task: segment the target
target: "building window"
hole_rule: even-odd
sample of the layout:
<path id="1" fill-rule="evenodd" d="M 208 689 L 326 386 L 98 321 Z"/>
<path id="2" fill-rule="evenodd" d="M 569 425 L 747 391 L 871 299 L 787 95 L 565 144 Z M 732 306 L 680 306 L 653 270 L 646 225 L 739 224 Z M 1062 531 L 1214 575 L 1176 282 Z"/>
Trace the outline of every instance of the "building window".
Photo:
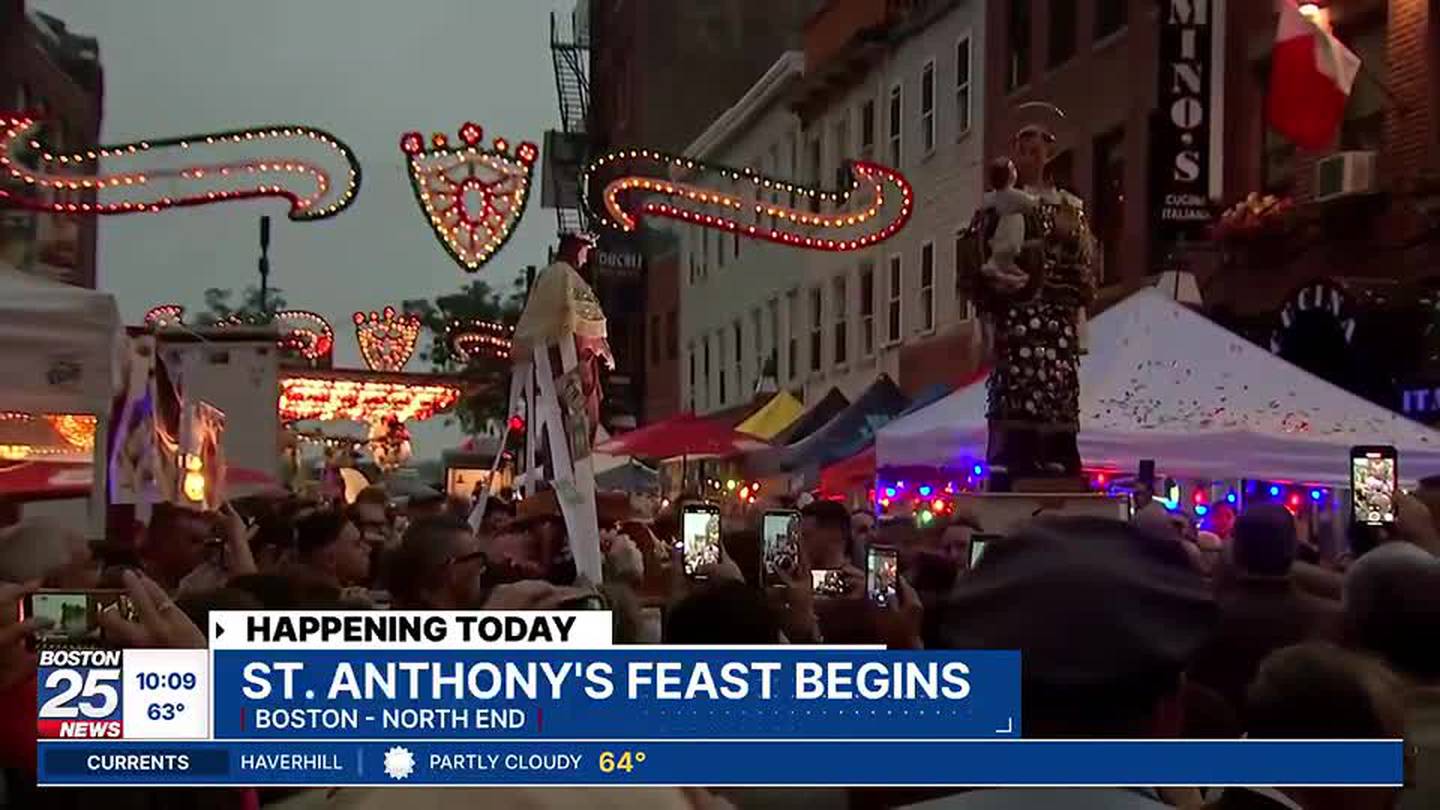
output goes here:
<path id="1" fill-rule="evenodd" d="M 1007 24 L 1007 44 L 1009 52 L 1006 80 L 1007 90 L 1012 91 L 1028 84 L 1030 80 L 1031 64 L 1031 15 L 1030 0 L 1010 0 Z"/>
<path id="2" fill-rule="evenodd" d="M 902 281 L 902 257 L 897 254 L 890 257 L 889 262 L 887 293 L 887 315 L 886 338 L 887 344 L 900 342 L 902 334 L 902 303 L 901 299 Z"/>
<path id="3" fill-rule="evenodd" d="M 874 99 L 867 99 L 862 103 L 860 113 L 860 155 L 862 159 L 873 160 L 876 130 L 876 107 Z"/>
<path id="4" fill-rule="evenodd" d="M 718 393 L 717 406 L 722 407 L 728 402 L 727 377 L 725 362 L 725 342 L 723 330 L 716 330 L 715 338 L 718 372 Z"/>
<path id="5" fill-rule="evenodd" d="M 724 242 L 724 235 L 717 232 L 715 236 L 716 260 L 717 268 L 721 269 L 725 268 L 727 251 Z"/>
<path id="6" fill-rule="evenodd" d="M 806 178 L 810 186 L 817 187 L 821 184 L 823 151 L 823 144 L 821 138 L 817 137 L 809 142 L 808 148 L 807 169 Z M 819 212 L 819 195 L 812 195 L 809 200 L 813 212 Z"/>
<path id="7" fill-rule="evenodd" d="M 688 362 L 689 395 L 691 409 L 694 410 L 698 401 L 697 378 L 697 361 L 695 344 L 692 341 L 687 348 Z"/>
<path id="8" fill-rule="evenodd" d="M 765 373 L 765 342 L 762 324 L 762 311 L 757 307 L 751 310 L 751 327 L 753 348 L 755 360 L 755 375 L 757 382 Z"/>
<path id="9" fill-rule="evenodd" d="M 920 321 L 920 332 L 928 332 L 934 329 L 935 323 L 934 264 L 934 242 L 925 242 L 921 248 L 920 274 L 919 285 Z"/>
<path id="10" fill-rule="evenodd" d="M 1343 150 L 1380 150 L 1384 136 L 1385 110 L 1392 105 L 1386 96 L 1389 79 L 1387 56 L 1387 18 L 1383 8 L 1377 12 L 1353 15 L 1354 19 L 1335 25 L 1335 35 L 1361 59 L 1365 76 L 1355 83 L 1346 106 L 1341 128 L 1339 148 Z"/>
<path id="11" fill-rule="evenodd" d="M 745 387 L 743 338 L 742 323 L 738 318 L 732 325 L 732 332 L 734 375 L 737 396 L 743 400 Z"/>
<path id="12" fill-rule="evenodd" d="M 789 326 L 787 336 L 787 375 L 789 379 L 795 379 L 799 377 L 798 348 L 798 339 L 802 324 L 798 291 L 792 290 L 787 295 L 787 304 L 789 320 Z"/>
<path id="13" fill-rule="evenodd" d="M 1117 32 L 1125 26 L 1128 20 L 1128 6 L 1129 0 L 1097 0 L 1096 6 L 1095 31 L 1095 39 L 1101 39 Z"/>
<path id="14" fill-rule="evenodd" d="M 889 99 L 888 139 L 889 163 L 892 167 L 899 168 L 901 164 L 901 149 L 902 145 L 901 132 L 903 106 L 902 101 L 903 90 L 902 85 L 897 83 L 891 89 Z"/>
<path id="15" fill-rule="evenodd" d="M 772 298 L 767 305 L 769 325 L 769 331 L 766 345 L 767 349 L 767 359 L 774 364 L 771 370 L 776 376 L 778 381 L 779 374 L 778 363 L 778 352 L 781 338 L 779 308 L 779 302 L 777 298 Z"/>
<path id="16" fill-rule="evenodd" d="M 834 356 L 833 360 L 836 365 L 844 365 L 848 359 L 848 332 L 847 325 L 849 305 L 847 279 L 845 275 L 839 275 L 832 280 L 832 305 L 834 316 L 833 351 Z"/>
<path id="17" fill-rule="evenodd" d="M 704 396 L 700 401 L 700 408 L 707 408 L 709 400 L 709 393 L 711 381 L 711 351 L 709 338 L 707 337 L 702 339 L 703 363 L 703 378 L 704 384 L 703 388 Z"/>
<path id="18" fill-rule="evenodd" d="M 935 64 L 933 59 L 922 68 L 920 87 L 920 118 L 923 152 L 927 155 L 934 151 L 935 144 L 935 116 L 934 112 L 935 84 Z"/>
<path id="19" fill-rule="evenodd" d="M 842 110 L 840 117 L 834 124 L 832 134 L 832 147 L 834 151 L 836 172 L 837 177 L 841 175 L 846 161 L 850 158 L 849 127 L 850 123 L 848 110 Z"/>
<path id="20" fill-rule="evenodd" d="M 962 227 L 955 233 L 955 249 L 954 253 L 955 261 L 954 273 L 955 279 L 955 293 L 959 318 L 964 321 L 973 317 L 973 307 L 966 294 L 964 270 L 960 265 L 965 248 L 964 243 L 967 232 L 967 227 Z"/>
<path id="21" fill-rule="evenodd" d="M 957 138 L 969 132 L 972 124 L 972 58 L 971 40 L 968 35 L 958 40 L 956 48 L 956 129 Z"/>
<path id="22" fill-rule="evenodd" d="M 810 290 L 810 358 L 809 369 L 812 373 L 819 372 L 822 366 L 822 360 L 823 302 L 822 287 L 816 286 Z"/>
<path id="23" fill-rule="evenodd" d="M 866 261 L 861 263 L 859 281 L 860 295 L 861 357 L 869 357 L 874 353 L 875 345 L 875 271 L 873 262 Z"/>
<path id="24" fill-rule="evenodd" d="M 1108 284 L 1119 280 L 1119 254 L 1124 225 L 1123 220 L 1125 193 L 1124 185 L 1125 159 L 1124 153 L 1125 135 L 1123 127 L 1118 127 L 1097 137 L 1094 143 L 1094 223 L 1095 233 L 1101 248 L 1101 283 Z"/>
<path id="25" fill-rule="evenodd" d="M 665 317 L 666 323 L 666 342 L 668 358 L 673 361 L 677 359 L 678 347 L 678 328 L 676 311 L 672 309 L 667 312 Z"/>
<path id="26" fill-rule="evenodd" d="M 1051 68 L 1057 67 L 1070 59 L 1076 51 L 1077 11 L 1077 0 L 1050 0 L 1047 58 L 1047 66 Z"/>
<path id="27" fill-rule="evenodd" d="M 651 365 L 657 365 L 661 362 L 662 356 L 662 342 L 663 334 L 661 330 L 661 321 L 660 316 L 656 315 L 651 317 L 650 321 L 651 343 Z"/>

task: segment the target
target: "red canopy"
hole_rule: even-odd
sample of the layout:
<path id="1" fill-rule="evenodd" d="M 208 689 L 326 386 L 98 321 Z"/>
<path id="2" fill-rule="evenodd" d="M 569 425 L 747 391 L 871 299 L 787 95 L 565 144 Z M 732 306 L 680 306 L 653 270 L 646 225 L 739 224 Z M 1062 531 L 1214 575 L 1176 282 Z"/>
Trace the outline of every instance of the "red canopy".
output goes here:
<path id="1" fill-rule="evenodd" d="M 734 456 L 766 447 L 766 443 L 736 431 L 729 420 L 697 418 L 693 413 L 684 413 L 666 420 L 642 427 L 616 437 L 596 447 L 596 452 L 610 455 L 665 459 L 680 457 L 697 458 Z"/>
<path id="2" fill-rule="evenodd" d="M 846 493 L 860 484 L 867 486 L 872 485 L 876 474 L 876 450 L 872 444 L 869 448 L 824 468 L 820 474 L 820 487 L 823 492 L 832 493 Z"/>

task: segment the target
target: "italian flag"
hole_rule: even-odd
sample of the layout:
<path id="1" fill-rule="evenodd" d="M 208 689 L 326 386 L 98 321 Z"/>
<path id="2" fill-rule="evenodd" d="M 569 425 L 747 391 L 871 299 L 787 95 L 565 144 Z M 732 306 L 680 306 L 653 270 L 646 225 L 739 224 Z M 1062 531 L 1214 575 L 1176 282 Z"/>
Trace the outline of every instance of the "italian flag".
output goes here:
<path id="1" fill-rule="evenodd" d="M 1302 13 L 1295 0 L 1276 0 L 1279 10 L 1279 22 L 1273 50 L 1267 110 L 1268 123 L 1277 132 L 1303 149 L 1320 150 L 1329 148 L 1337 134 L 1348 98 L 1360 67 L 1360 59 L 1329 32 Z"/>

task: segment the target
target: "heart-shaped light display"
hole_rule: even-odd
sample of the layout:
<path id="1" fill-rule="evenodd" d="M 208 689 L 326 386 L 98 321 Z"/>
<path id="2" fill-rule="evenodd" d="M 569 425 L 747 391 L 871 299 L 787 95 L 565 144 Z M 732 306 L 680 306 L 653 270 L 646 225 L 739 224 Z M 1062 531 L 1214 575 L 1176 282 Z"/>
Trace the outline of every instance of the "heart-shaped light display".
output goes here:
<path id="1" fill-rule="evenodd" d="M 473 273 L 485 264 L 509 239 L 525 210 L 538 149 L 533 143 L 522 142 L 511 152 L 510 145 L 504 138 L 495 138 L 490 147 L 482 145 L 483 129 L 471 121 L 459 128 L 460 143 L 452 146 L 443 133 L 436 133 L 427 141 L 418 131 L 404 134 L 399 145 L 408 158 L 409 177 L 419 205 L 443 247 L 466 270 Z"/>
<path id="2" fill-rule="evenodd" d="M 358 344 L 364 361 L 371 370 L 383 372 L 399 372 L 413 356 L 422 322 L 413 315 L 397 313 L 393 307 L 386 306 L 382 313 L 372 312 L 356 312 L 353 316 Z"/>
<path id="3" fill-rule="evenodd" d="M 510 356 L 513 329 L 503 324 L 475 319 L 452 321 L 446 335 L 450 351 L 461 363 L 468 363 L 473 358 L 505 359 Z"/>

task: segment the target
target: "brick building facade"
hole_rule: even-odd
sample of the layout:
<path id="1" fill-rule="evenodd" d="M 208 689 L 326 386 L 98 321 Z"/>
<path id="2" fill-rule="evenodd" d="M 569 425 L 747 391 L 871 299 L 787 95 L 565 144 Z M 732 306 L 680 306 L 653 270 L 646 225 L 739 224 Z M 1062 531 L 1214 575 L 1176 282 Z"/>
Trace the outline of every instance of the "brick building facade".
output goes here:
<path id="1" fill-rule="evenodd" d="M 46 143 L 57 149 L 82 149 L 98 145 L 102 115 L 103 78 L 96 40 L 73 34 L 58 19 L 27 9 L 23 0 L 0 0 L 0 110 L 17 110 L 41 115 L 49 121 L 43 131 Z M 9 210 L 0 212 L 0 260 L 24 270 L 93 289 L 96 285 L 96 246 L 97 224 L 94 218 L 65 217 Z M 76 195 L 74 201 L 93 201 L 93 192 L 65 192 Z M 94 163 L 81 170 L 94 174 Z"/>

